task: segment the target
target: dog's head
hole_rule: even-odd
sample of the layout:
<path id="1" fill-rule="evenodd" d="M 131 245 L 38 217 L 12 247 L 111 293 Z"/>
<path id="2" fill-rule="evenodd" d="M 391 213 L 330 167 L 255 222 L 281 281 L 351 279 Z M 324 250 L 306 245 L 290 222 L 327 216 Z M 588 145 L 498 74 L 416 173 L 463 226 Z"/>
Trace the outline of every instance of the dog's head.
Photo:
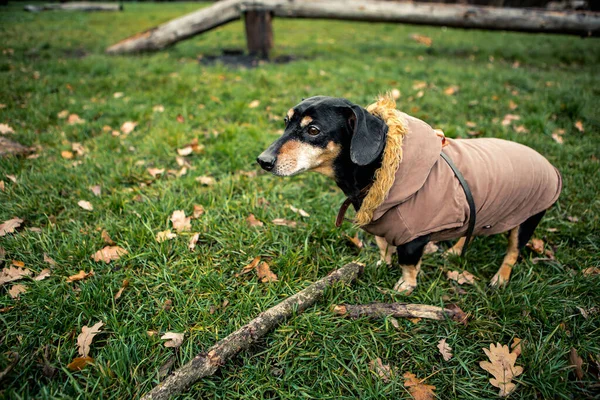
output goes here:
<path id="1" fill-rule="evenodd" d="M 360 167 L 374 162 L 382 152 L 385 145 L 387 126 L 382 120 L 370 114 L 363 108 L 344 99 L 321 96 L 316 96 L 304 100 L 296 106 L 288 111 L 285 120 L 285 130 L 282 136 L 258 156 L 257 161 L 263 169 L 279 176 L 290 176 L 306 171 L 316 171 L 335 178 L 335 172 L 340 160 L 347 159 Z"/>

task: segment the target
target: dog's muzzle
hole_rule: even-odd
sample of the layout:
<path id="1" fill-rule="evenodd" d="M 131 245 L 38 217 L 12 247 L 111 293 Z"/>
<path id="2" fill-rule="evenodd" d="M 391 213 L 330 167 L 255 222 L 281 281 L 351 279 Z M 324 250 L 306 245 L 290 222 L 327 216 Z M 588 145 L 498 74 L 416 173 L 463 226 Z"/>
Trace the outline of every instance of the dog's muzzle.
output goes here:
<path id="1" fill-rule="evenodd" d="M 268 171 L 272 171 L 275 165 L 277 158 L 277 157 L 267 150 L 266 150 L 257 157 L 257 161 L 260 166 L 265 170 Z"/>

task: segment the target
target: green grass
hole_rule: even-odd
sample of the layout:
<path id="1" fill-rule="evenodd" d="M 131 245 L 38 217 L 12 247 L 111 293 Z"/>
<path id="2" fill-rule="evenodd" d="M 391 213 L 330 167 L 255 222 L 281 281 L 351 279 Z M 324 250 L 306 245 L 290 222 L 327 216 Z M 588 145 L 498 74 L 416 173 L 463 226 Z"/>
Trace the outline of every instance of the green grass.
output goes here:
<path id="1" fill-rule="evenodd" d="M 331 289 L 319 304 L 293 318 L 180 398 L 409 398 L 401 376 L 409 370 L 436 387 L 439 398 L 495 398 L 498 394 L 479 365 L 490 342 L 508 344 L 515 336 L 524 340 L 524 352 L 517 362 L 525 368 L 512 399 L 597 397 L 592 360 L 600 361 L 600 315 L 583 318 L 576 307 L 588 308 L 600 305 L 600 276 L 583 276 L 582 269 L 599 266 L 600 242 L 600 117 L 600 43 L 597 39 L 330 21 L 275 20 L 275 55 L 294 55 L 299 59 L 287 65 L 266 64 L 254 69 L 198 65 L 198 55 L 218 55 L 223 48 L 244 48 L 243 24 L 236 22 L 154 54 L 112 57 L 103 54 L 104 48 L 120 39 L 197 8 L 197 4 L 126 4 L 124 13 L 24 13 L 19 3 L 0 9 L 0 104 L 0 122 L 14 127 L 16 141 L 41 148 L 39 159 L 1 158 L 0 171 L 7 189 L 0 191 L 0 222 L 16 216 L 26 220 L 19 232 L 0 238 L 7 260 L 20 260 L 37 273 L 48 266 L 42 260 L 45 252 L 57 262 L 49 279 L 25 282 L 29 290 L 17 302 L 8 296 L 9 283 L 0 288 L 0 307 L 15 307 L 0 314 L 0 370 L 9 364 L 9 350 L 19 353 L 22 359 L 1 384 L 0 398 L 132 398 L 143 394 L 158 382 L 158 369 L 174 355 L 177 367 L 271 306 L 352 259 L 366 263 L 365 273 L 355 285 Z M 285 180 L 262 173 L 252 179 L 236 172 L 258 170 L 253 160 L 277 135 L 285 112 L 302 98 L 318 94 L 343 96 L 363 106 L 391 87 L 402 91 L 397 106 L 455 137 L 466 137 L 466 121 L 474 121 L 485 136 L 516 140 L 537 149 L 562 171 L 565 191 L 535 233 L 556 253 L 556 261 L 533 263 L 529 252 L 515 269 L 509 286 L 499 291 L 486 286 L 503 257 L 505 237 L 477 238 L 465 261 L 426 255 L 418 289 L 407 301 L 434 305 L 455 302 L 472 317 L 467 328 L 450 321 L 401 322 L 398 330 L 388 321 L 344 320 L 330 312 L 329 304 L 404 301 L 408 299 L 389 290 L 400 275 L 399 268 L 376 267 L 377 251 L 371 245 L 358 254 L 343 237 L 357 232 L 349 223 L 337 230 L 332 222 L 343 196 L 330 180 L 312 173 Z M 195 252 L 187 251 L 188 234 L 157 244 L 155 234 L 170 227 L 169 216 L 179 208 L 191 214 L 194 204 L 204 205 L 206 213 L 191 224 L 201 237 Z M 76 355 L 76 333 L 102 319 L 106 324 L 90 349 L 96 363 L 77 373 L 65 368 Z M 195 137 L 205 146 L 205 153 L 187 157 L 192 166 L 184 177 L 150 177 L 146 167 L 176 169 L 175 150 Z M 104 228 L 130 255 L 109 264 L 96 263 L 89 257 L 104 245 L 99 232 Z M 253 274 L 234 276 L 257 254 L 268 260 L 280 281 L 262 285 Z M 165 348 L 159 339 L 146 337 L 147 330 L 186 332 L 185 344 L 178 350 Z M 459 295 L 444 272 L 465 268 L 480 278 Z M 396 368 L 395 377 L 386 384 L 368 369 L 369 361 L 379 357 Z M 576 383 L 567 357 L 572 346 L 582 355 L 587 373 L 582 384 Z M 296 229 L 271 225 L 272 218 L 301 219 L 288 208 L 289 203 L 312 214 Z M 78 166 L 60 156 L 75 141 L 88 150 Z M 137 129 L 127 136 L 115 137 L 101 130 L 106 124 L 116 130 L 124 121 L 138 121 Z M 529 133 L 517 133 L 499 123 L 506 113 L 518 114 Z M 86 120 L 84 125 L 69 125 L 56 115 L 64 108 Z M 435 345 L 446 337 L 455 357 L 444 363 Z M 66 283 L 66 276 L 93 269 L 95 276 L 79 283 Z M 410 39 L 412 32 L 432 37 L 434 46 L 427 48 Z M 250 212 L 266 223 L 264 229 L 249 228 L 244 220 Z M 44 349 L 57 373 L 50 379 L 42 371 Z M 195 180 L 200 174 L 216 177 L 217 185 L 202 188 Z M 565 128 L 565 144 L 554 143 L 551 133 Z M 124 279 L 131 281 L 120 300 L 112 299 Z M 424 80 L 430 85 L 419 98 L 413 84 Z M 95 205 L 91 213 L 76 206 L 81 198 Z M 95 198 L 87 187 L 101 184 L 102 195 Z M 453 97 L 442 90 L 453 84 L 461 88 Z M 4 174 L 15 174 L 19 183 L 13 184 Z M 261 101 L 258 108 L 247 107 L 255 98 Z M 574 122 L 581 121 L 586 132 L 576 130 Z M 166 108 L 162 114 L 151 109 L 160 104 Z M 172 300 L 171 310 L 162 309 L 166 300 Z M 209 311 L 228 299 L 227 307 Z M 511 112 L 510 99 L 519 106 Z M 260 198 L 271 203 L 261 207 Z"/>

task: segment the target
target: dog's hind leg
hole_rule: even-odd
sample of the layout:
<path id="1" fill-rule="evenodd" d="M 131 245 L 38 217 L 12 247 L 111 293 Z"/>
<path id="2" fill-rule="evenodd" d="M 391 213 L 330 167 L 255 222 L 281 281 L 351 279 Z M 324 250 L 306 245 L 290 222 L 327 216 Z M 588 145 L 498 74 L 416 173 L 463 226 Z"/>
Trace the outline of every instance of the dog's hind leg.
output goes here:
<path id="1" fill-rule="evenodd" d="M 534 231 L 546 212 L 544 211 L 529 218 L 518 227 L 515 228 L 510 231 L 508 249 L 501 266 L 490 282 L 490 285 L 495 287 L 497 286 L 506 284 L 509 280 L 512 268 L 517 261 L 520 251 L 527 243 L 533 234 Z"/>
<path id="2" fill-rule="evenodd" d="M 401 246 L 397 246 L 398 261 L 402 270 L 402 278 L 395 284 L 394 289 L 407 295 L 411 294 L 417 285 L 417 276 L 420 270 L 421 258 L 425 247 L 429 241 L 429 235 L 418 238 Z"/>
<path id="3" fill-rule="evenodd" d="M 378 263 L 378 265 L 383 262 L 388 266 L 392 264 L 392 254 L 394 250 L 394 246 L 390 245 L 383 237 L 375 236 L 376 243 L 379 249 L 380 253 L 380 260 Z"/>
<path id="4" fill-rule="evenodd" d="M 446 250 L 443 254 L 444 256 L 453 255 L 460 255 L 462 251 L 466 241 L 466 237 L 461 237 L 452 247 Z"/>

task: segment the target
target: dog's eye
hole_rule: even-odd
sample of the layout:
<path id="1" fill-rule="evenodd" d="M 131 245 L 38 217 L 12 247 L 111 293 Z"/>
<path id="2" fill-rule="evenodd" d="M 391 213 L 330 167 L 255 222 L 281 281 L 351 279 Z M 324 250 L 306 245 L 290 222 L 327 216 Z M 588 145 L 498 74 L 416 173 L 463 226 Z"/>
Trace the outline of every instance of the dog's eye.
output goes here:
<path id="1" fill-rule="evenodd" d="M 315 136 L 319 134 L 320 133 L 320 129 L 318 127 L 314 126 L 311 125 L 308 129 L 308 133 L 313 136 Z"/>
<path id="2" fill-rule="evenodd" d="M 286 127 L 287 126 L 289 122 L 289 117 L 286 116 L 284 119 L 284 123 Z"/>

